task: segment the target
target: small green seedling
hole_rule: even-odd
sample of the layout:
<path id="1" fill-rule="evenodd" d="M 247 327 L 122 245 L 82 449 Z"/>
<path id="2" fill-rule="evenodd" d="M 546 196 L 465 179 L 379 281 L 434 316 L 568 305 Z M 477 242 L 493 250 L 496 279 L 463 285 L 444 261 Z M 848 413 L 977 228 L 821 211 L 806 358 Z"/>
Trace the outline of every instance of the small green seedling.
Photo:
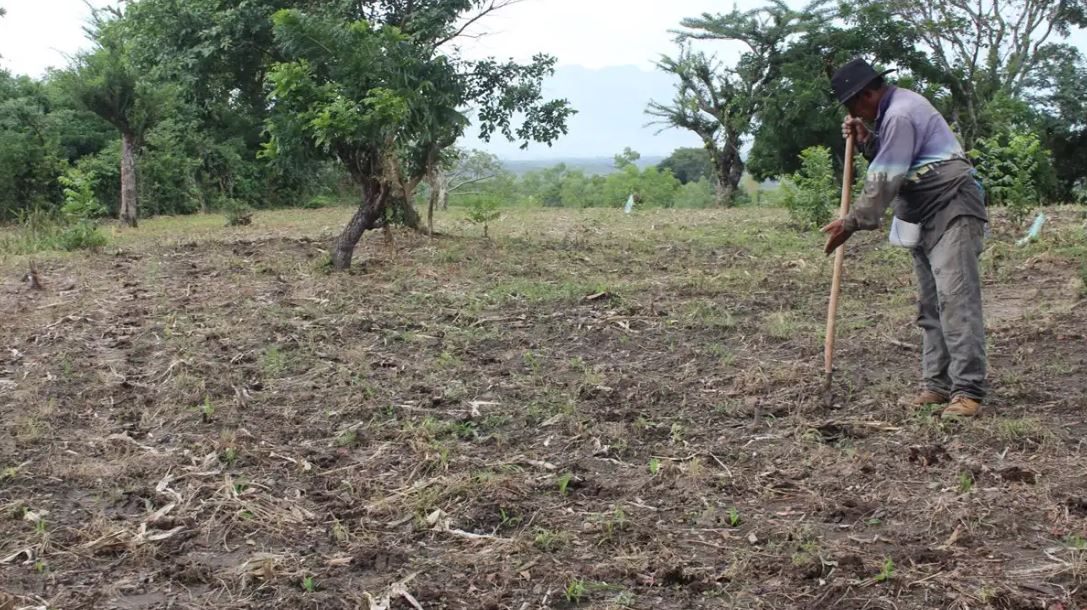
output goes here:
<path id="1" fill-rule="evenodd" d="M 229 467 L 233 467 L 238 457 L 238 453 L 236 447 L 227 447 L 224 451 L 220 459 Z"/>
<path id="2" fill-rule="evenodd" d="M 314 578 L 311 576 L 305 576 L 302 581 L 301 585 L 304 591 L 308 593 L 313 593 L 316 589 L 316 584 Z"/>
<path id="3" fill-rule="evenodd" d="M 727 516 L 729 525 L 734 528 L 742 524 L 742 519 L 738 511 L 734 506 L 728 510 Z"/>
<path id="4" fill-rule="evenodd" d="M 975 482 L 972 473 L 968 472 L 963 472 L 959 475 L 958 484 L 959 491 L 964 494 L 969 493 L 973 487 Z"/>
<path id="5" fill-rule="evenodd" d="M 565 590 L 565 597 L 568 603 L 579 604 L 585 596 L 587 592 L 586 582 L 580 579 L 575 579 L 568 584 Z"/>
<path id="6" fill-rule="evenodd" d="M 508 511 L 504 508 L 499 508 L 500 513 L 501 525 L 504 527 L 514 527 L 518 525 L 523 521 L 523 517 L 511 511 Z"/>
<path id="7" fill-rule="evenodd" d="M 657 458 L 651 458 L 648 465 L 648 468 L 651 475 L 656 475 L 660 471 L 661 467 L 661 460 Z"/>
<path id="8" fill-rule="evenodd" d="M 215 407 L 211 402 L 209 396 L 205 396 L 205 400 L 199 407 L 203 423 L 210 423 L 211 419 L 215 412 Z"/>
<path id="9" fill-rule="evenodd" d="M 874 577 L 874 581 L 878 583 L 887 582 L 893 578 L 894 568 L 894 563 L 892 559 L 888 557 L 885 561 L 879 574 Z"/>
<path id="10" fill-rule="evenodd" d="M 560 494 L 567 495 L 569 486 L 574 477 L 571 473 L 564 473 L 558 477 L 557 483 Z"/>
<path id="11" fill-rule="evenodd" d="M 562 535 L 556 533 L 550 530 L 540 528 L 536 530 L 533 541 L 534 546 L 544 551 L 552 551 L 564 545 L 565 541 Z"/>
<path id="12" fill-rule="evenodd" d="M 45 535 L 47 531 L 47 522 L 43 519 L 38 519 L 35 523 L 35 533 L 38 535 Z"/>

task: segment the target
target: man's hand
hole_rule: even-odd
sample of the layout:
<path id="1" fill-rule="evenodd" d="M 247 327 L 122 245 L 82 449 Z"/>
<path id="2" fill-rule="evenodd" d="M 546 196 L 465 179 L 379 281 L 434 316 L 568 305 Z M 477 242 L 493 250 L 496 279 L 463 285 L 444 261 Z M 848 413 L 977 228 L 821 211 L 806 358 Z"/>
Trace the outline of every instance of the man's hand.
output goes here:
<path id="1" fill-rule="evenodd" d="M 843 120 L 842 129 L 843 139 L 847 139 L 851 131 L 855 136 L 857 143 L 863 143 L 869 138 L 869 132 L 862 119 L 850 116 L 848 116 Z"/>
<path id="2" fill-rule="evenodd" d="M 828 224 L 821 229 L 821 232 L 828 234 L 828 239 L 825 248 L 825 252 L 828 256 L 849 239 L 852 233 L 846 230 L 843 221 L 839 219 Z"/>

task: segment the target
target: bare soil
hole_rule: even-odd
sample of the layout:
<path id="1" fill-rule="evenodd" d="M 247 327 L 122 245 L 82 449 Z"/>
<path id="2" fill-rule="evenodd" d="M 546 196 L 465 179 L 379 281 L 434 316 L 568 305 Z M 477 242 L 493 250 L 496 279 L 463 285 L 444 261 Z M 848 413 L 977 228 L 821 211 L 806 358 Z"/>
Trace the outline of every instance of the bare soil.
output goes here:
<path id="1" fill-rule="evenodd" d="M 817 236 L 796 234 L 774 211 L 658 212 L 619 218 L 616 212 L 512 211 L 482 239 L 478 228 L 458 224 L 437 240 L 398 231 L 391 246 L 376 234 L 365 239 L 353 274 L 327 274 L 322 267 L 330 237 L 349 209 L 260 216 L 247 229 L 187 233 L 188 219 L 161 219 L 160 240 L 121 230 L 102 252 L 37 257 L 41 291 L 26 283 L 27 258 L 0 260 L 0 608 L 361 608 L 365 609 L 704 608 L 1087 608 L 1087 308 L 1083 300 L 1083 210 L 1060 207 L 1039 244 L 1013 246 L 1020 230 L 997 220 L 984 260 L 993 395 L 982 418 L 942 423 L 936 410 L 906 411 L 896 399 L 916 389 L 920 336 L 912 326 L 914 293 L 908 256 L 871 234 L 849 244 L 832 410 L 822 404 L 822 336 L 830 269 Z"/>

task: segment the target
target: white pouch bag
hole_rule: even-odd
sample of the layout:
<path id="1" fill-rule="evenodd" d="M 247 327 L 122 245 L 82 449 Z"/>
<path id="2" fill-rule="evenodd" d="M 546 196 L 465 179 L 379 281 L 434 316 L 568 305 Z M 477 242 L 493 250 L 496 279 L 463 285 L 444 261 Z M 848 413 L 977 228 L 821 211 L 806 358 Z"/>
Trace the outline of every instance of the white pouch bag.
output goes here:
<path id="1" fill-rule="evenodd" d="M 920 225 L 906 222 L 894 216 L 893 218 L 889 234 L 889 239 L 890 243 L 896 246 L 907 248 L 915 248 L 921 243 L 921 229 Z"/>

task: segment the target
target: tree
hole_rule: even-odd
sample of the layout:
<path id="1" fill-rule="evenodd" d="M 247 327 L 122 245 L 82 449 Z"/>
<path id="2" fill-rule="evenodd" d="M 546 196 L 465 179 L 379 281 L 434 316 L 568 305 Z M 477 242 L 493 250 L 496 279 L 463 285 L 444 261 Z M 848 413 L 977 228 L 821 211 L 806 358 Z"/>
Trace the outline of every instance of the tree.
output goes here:
<path id="1" fill-rule="evenodd" d="M 686 147 L 677 149 L 657 165 L 660 170 L 669 169 L 682 185 L 698 181 L 705 177 L 710 177 L 713 173 L 713 167 L 707 151 L 703 148 L 692 148 Z"/>
<path id="2" fill-rule="evenodd" d="M 828 18 L 822 0 L 818 0 L 799 12 L 791 10 L 782 0 L 775 0 L 767 7 L 746 11 L 735 9 L 729 13 L 684 19 L 676 40 L 682 45 L 678 58 L 663 57 L 657 67 L 675 75 L 679 81 L 677 93 L 671 105 L 652 102 L 647 111 L 659 124 L 693 131 L 702 139 L 714 169 L 715 198 L 718 205 L 730 205 L 744 171 L 741 149 L 743 138 L 752 132 L 757 115 L 763 106 L 767 89 L 778 77 L 784 51 L 790 41 L 812 24 Z M 742 43 L 746 48 L 734 66 L 726 66 L 692 47 L 691 40 L 731 41 Z"/>
<path id="3" fill-rule="evenodd" d="M 932 84 L 933 69 L 925 54 L 915 50 L 907 28 L 876 4 L 855 11 L 846 4 L 844 10 L 853 11 L 850 24 L 827 14 L 825 19 L 809 20 L 799 34 L 791 40 L 780 56 L 777 75 L 764 89 L 764 98 L 756 117 L 753 146 L 747 160 L 747 169 L 758 180 L 768 179 L 800 170 L 801 151 L 814 146 L 830 146 L 836 167 L 840 169 L 844 161 L 844 142 L 840 135 L 840 124 L 845 111 L 832 96 L 829 89 L 829 80 L 835 69 L 855 57 L 865 57 L 878 67 L 896 67 L 900 70 L 893 76 L 899 83 L 919 91 L 940 105 L 939 89 Z"/>
<path id="4" fill-rule="evenodd" d="M 410 203 L 414 188 L 435 168 L 443 150 L 453 144 L 468 124 L 463 109 L 474 105 L 484 141 L 497 131 L 511 140 L 550 142 L 565 132 L 565 120 L 572 111 L 564 100 L 541 102 L 540 81 L 553 70 L 554 58 L 539 56 L 529 65 L 484 60 L 472 62 L 442 52 L 439 47 L 462 32 L 465 19 L 473 20 L 499 6 L 488 0 L 432 0 L 404 3 L 393 0 L 380 0 L 365 3 L 343 2 L 321 11 L 280 10 L 274 17 L 276 39 L 287 61 L 275 65 L 269 76 L 273 86 L 266 153 L 273 158 L 293 150 L 340 161 L 360 191 L 361 206 L 335 243 L 331 265 L 340 271 L 349 268 L 358 239 L 382 217 L 391 198 L 398 195 Z M 516 114 L 525 118 L 518 126 L 513 123 Z"/>
<path id="5" fill-rule="evenodd" d="M 1031 77 L 1049 58 L 1066 48 L 1053 42 L 1057 38 L 1067 38 L 1071 28 L 1087 26 L 1087 4 L 1081 0 L 1017 0 L 1006 2 L 995 0 L 966 1 L 962 0 L 863 0 L 855 5 L 859 11 L 873 4 L 909 29 L 908 39 L 927 52 L 942 84 L 948 89 L 951 99 L 950 119 L 957 124 L 967 149 L 972 147 L 976 139 L 991 134 L 984 120 L 987 104 L 1001 96 L 1018 99 L 1029 93 L 1032 85 L 1048 86 Z"/>
<path id="6" fill-rule="evenodd" d="M 175 212 L 197 207 L 203 210 L 236 199 L 256 206 L 283 205 L 303 199 L 328 173 L 326 160 L 288 156 L 286 150 L 273 165 L 258 158 L 264 137 L 263 132 L 271 108 L 265 97 L 269 85 L 267 77 L 273 65 L 286 59 L 275 41 L 272 17 L 278 9 L 307 7 L 313 3 L 309 0 L 142 0 L 129 3 L 117 27 L 122 30 L 133 66 L 156 81 L 172 83 L 178 102 L 163 133 L 149 135 L 149 149 L 140 161 L 156 170 L 151 180 Z M 199 203 L 183 205 L 178 196 L 183 192 Z"/>
<path id="7" fill-rule="evenodd" d="M 91 52 L 78 56 L 70 70 L 62 78 L 73 98 L 86 108 L 114 126 L 121 134 L 122 143 L 121 164 L 121 193 L 120 218 L 127 226 L 137 227 L 138 207 L 136 157 L 147 131 L 160 118 L 168 89 L 161 85 L 155 86 L 141 78 L 131 62 L 119 31 L 110 26 L 115 22 L 104 20 L 96 11 L 94 27 L 90 32 L 98 46 Z M 113 13 L 113 20 L 121 17 L 120 13 Z"/>
<path id="8" fill-rule="evenodd" d="M 630 147 L 625 147 L 622 153 L 614 155 L 614 167 L 619 170 L 623 170 L 628 167 L 633 167 L 641 157 L 640 153 L 631 149 Z"/>
<path id="9" fill-rule="evenodd" d="M 56 133 L 52 128 L 50 100 L 43 86 L 27 77 L 12 77 L 6 71 L 0 70 L 0 219 L 6 220 L 16 218 L 22 213 L 40 205 L 59 203 L 60 195 L 57 179 L 63 172 L 66 161 L 58 145 Z"/>
<path id="10" fill-rule="evenodd" d="M 436 169 L 431 172 L 428 178 L 428 185 L 430 189 L 428 200 L 428 231 L 433 234 L 433 213 L 436 208 L 447 209 L 450 195 L 461 191 L 465 188 L 487 182 L 508 174 L 496 155 L 479 150 L 464 150 L 450 147 L 444 154 Z"/>

